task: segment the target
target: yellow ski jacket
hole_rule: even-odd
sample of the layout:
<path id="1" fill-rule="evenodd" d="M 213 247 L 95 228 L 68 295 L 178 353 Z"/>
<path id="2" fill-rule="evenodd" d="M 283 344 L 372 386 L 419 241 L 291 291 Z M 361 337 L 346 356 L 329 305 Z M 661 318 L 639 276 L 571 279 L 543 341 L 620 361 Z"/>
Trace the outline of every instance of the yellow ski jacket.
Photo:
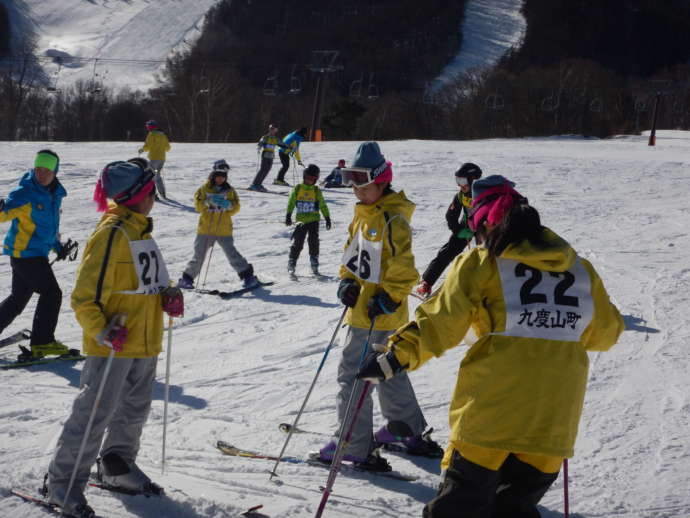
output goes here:
<path id="1" fill-rule="evenodd" d="M 152 130 L 147 135 L 144 146 L 142 148 L 143 151 L 148 151 L 148 156 L 149 160 L 166 160 L 166 151 L 170 151 L 171 147 L 166 134 L 158 130 Z"/>
<path id="2" fill-rule="evenodd" d="M 479 247 L 456 258 L 443 285 L 431 298 L 416 309 L 415 319 L 392 334 L 389 344 L 401 365 L 413 370 L 457 345 L 464 337 L 469 346 L 461 365 L 449 413 L 450 441 L 520 453 L 529 453 L 558 457 L 571 457 L 581 415 L 588 373 L 588 357 L 586 351 L 607 350 L 615 344 L 624 328 L 623 319 L 609 298 L 601 280 L 590 263 L 577 255 L 568 243 L 545 227 L 543 235 L 549 246 L 542 249 L 533 248 L 527 241 L 508 247 L 498 259 L 490 257 L 486 249 Z"/>
<path id="3" fill-rule="evenodd" d="M 107 356 L 111 349 L 98 343 L 97 336 L 109 323 L 116 314 L 125 314 L 128 336 L 122 352 L 116 353 L 116 357 L 129 358 L 146 358 L 158 355 L 161 351 L 163 332 L 163 313 L 160 294 L 152 295 L 120 293 L 137 289 L 139 282 L 133 262 L 129 241 L 151 239 L 152 220 L 121 205 L 112 204 L 103 216 L 86 245 L 71 298 L 71 305 L 83 330 L 84 351 L 89 356 Z"/>
<path id="4" fill-rule="evenodd" d="M 356 204 L 354 218 L 349 227 L 349 237 L 346 244 L 339 277 L 355 279 L 361 288 L 357 304 L 347 312 L 346 323 L 354 327 L 367 328 L 372 324 L 367 314 L 367 303 L 378 291 L 385 290 L 392 299 L 401 304 L 394 313 L 377 317 L 375 325 L 375 330 L 395 330 L 408 320 L 408 295 L 418 279 L 413 255 L 410 222 L 415 206 L 401 191 L 384 195 L 377 203 L 372 205 Z"/>
<path id="5" fill-rule="evenodd" d="M 233 230 L 232 216 L 238 213 L 240 209 L 240 204 L 239 197 L 235 189 L 228 185 L 227 183 L 219 188 L 211 185 L 206 181 L 195 193 L 195 206 L 196 210 L 200 215 L 197 229 L 197 233 L 202 235 L 225 236 L 232 236 Z M 226 208 L 221 207 L 221 204 L 227 204 L 221 200 L 229 202 Z"/>

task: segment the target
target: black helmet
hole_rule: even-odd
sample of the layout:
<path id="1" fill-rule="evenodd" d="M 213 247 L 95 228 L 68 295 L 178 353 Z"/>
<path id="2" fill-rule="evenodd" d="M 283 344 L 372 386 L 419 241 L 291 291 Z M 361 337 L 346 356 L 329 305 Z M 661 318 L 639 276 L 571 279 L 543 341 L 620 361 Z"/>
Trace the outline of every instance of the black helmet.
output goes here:
<path id="1" fill-rule="evenodd" d="M 309 164 L 303 171 L 303 179 L 307 177 L 314 177 L 318 178 L 320 174 L 320 170 L 319 167 L 314 164 Z"/>
<path id="2" fill-rule="evenodd" d="M 478 179 L 482 177 L 482 171 L 480 167 L 473 163 L 468 163 L 463 164 L 455 173 L 455 177 L 464 177 L 470 180 L 474 180 Z"/>

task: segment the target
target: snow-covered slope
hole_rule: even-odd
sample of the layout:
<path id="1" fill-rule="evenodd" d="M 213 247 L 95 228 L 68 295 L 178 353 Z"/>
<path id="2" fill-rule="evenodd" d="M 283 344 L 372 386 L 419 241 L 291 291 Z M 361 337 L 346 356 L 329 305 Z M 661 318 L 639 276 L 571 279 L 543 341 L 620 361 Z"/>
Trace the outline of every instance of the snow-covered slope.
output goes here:
<path id="1" fill-rule="evenodd" d="M 592 355 L 590 384 L 574 458 L 570 460 L 570 508 L 572 517 L 687 518 L 690 514 L 690 393 L 688 389 L 690 322 L 688 307 L 690 288 L 688 213 L 690 209 L 690 133 L 661 131 L 655 148 L 647 147 L 645 136 L 593 141 L 579 138 L 539 138 L 515 140 L 381 142 L 382 149 L 395 166 L 395 183 L 418 205 L 413 221 L 416 264 L 421 271 L 448 237 L 443 214 L 456 189 L 452 174 L 462 161 L 475 161 L 488 173 L 501 173 L 512 179 L 550 225 L 596 266 L 629 327 L 612 351 Z M 267 517 L 313 517 L 327 473 L 324 469 L 285 464 L 280 469 L 280 485 L 268 481 L 269 462 L 221 456 L 212 446 L 219 438 L 246 448 L 277 454 L 285 438 L 276 425 L 294 419 L 342 310 L 335 297 L 336 282 L 288 282 L 285 275 L 290 232 L 284 225 L 286 196 L 240 192 L 243 208 L 235 220 L 236 244 L 254 265 L 259 276 L 278 283 L 237 300 L 223 301 L 209 296 L 188 294 L 186 315 L 174 323 L 166 475 L 160 476 L 165 354 L 161 359 L 152 412 L 143 436 L 139 463 L 168 490 L 164 499 L 117 496 L 90 488 L 86 495 L 99 514 L 113 518 L 169 518 L 232 517 L 260 502 Z M 8 495 L 10 486 L 38 487 L 77 389 L 81 365 L 53 365 L 0 373 L 0 516 L 42 518 L 45 512 Z M 325 515 L 331 517 L 419 517 L 423 503 L 433 497 L 440 478 L 437 462 L 387 454 L 394 468 L 420 476 L 413 484 L 367 476 L 339 476 Z M 85 243 L 98 218 L 90 201 L 96 172 L 108 161 L 136 156 L 136 145 L 121 143 L 49 143 L 62 157 L 61 179 L 70 193 L 63 204 L 63 235 Z M 253 144 L 174 144 L 165 171 L 170 195 L 187 205 L 214 160 L 223 157 L 232 164 L 231 183 L 245 187 L 254 174 L 256 153 Z M 465 346 L 460 346 L 410 376 L 437 441 L 448 441 L 447 408 Z M 301 455 L 324 444 L 335 425 L 336 372 L 340 351 L 337 347 L 328 359 L 300 424 L 318 434 L 295 435 L 287 454 Z M 156 205 L 154 233 L 173 275 L 178 276 L 189 259 L 197 222 L 196 214 L 182 208 Z M 332 231 L 321 231 L 323 273 L 335 276 L 354 202 L 351 193 L 326 193 L 334 224 Z M 0 196 L 10 190 L 43 143 L 0 143 Z M 65 297 L 57 337 L 78 347 L 81 333 L 69 304 L 77 263 L 55 263 Z M 358 144 L 351 142 L 304 143 L 303 158 L 328 170 L 341 158 L 351 159 Z M 240 283 L 220 251 L 215 250 L 207 286 L 230 288 Z M 563 515 L 561 478 L 542 501 L 542 517 L 557 518 Z M 9 259 L 1 257 L 0 298 L 10 289 Z M 36 299 L 6 332 L 30 325 Z M 300 274 L 309 270 L 305 250 L 297 266 Z M 0 350 L 0 362 L 10 361 L 16 350 Z"/>
<path id="2" fill-rule="evenodd" d="M 466 6 L 465 17 L 461 27 L 462 39 L 460 51 L 454 60 L 443 70 L 438 79 L 442 83 L 451 80 L 453 76 L 460 74 L 471 69 L 491 67 L 512 47 L 520 43 L 526 28 L 526 21 L 520 11 L 524 0 L 470 0 Z"/>
<path id="3" fill-rule="evenodd" d="M 72 61 L 66 58 L 58 75 L 58 65 L 50 64 L 46 68 L 52 75 L 52 85 L 69 84 L 78 79 L 88 80 L 94 78 L 113 86 L 145 90 L 155 85 L 155 74 L 172 51 L 176 49 L 183 49 L 198 35 L 205 13 L 218 0 L 23 0 L 30 9 L 30 14 L 38 29 L 39 40 L 38 51 L 39 56 L 94 58 L 87 60 Z"/>

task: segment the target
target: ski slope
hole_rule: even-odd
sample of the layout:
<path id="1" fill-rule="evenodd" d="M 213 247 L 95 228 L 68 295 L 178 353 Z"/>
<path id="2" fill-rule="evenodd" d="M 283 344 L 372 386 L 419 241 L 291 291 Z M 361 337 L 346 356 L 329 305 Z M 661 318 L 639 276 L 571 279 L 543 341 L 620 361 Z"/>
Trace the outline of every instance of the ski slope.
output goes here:
<path id="1" fill-rule="evenodd" d="M 448 237 L 443 215 L 456 189 L 452 174 L 464 160 L 477 162 L 485 172 L 507 175 L 541 212 L 542 219 L 595 265 L 626 321 L 627 330 L 612 351 L 592 354 L 590 381 L 575 456 L 570 462 L 571 517 L 687 518 L 690 514 L 690 398 L 688 388 L 690 323 L 689 306 L 690 133 L 660 131 L 656 147 L 647 147 L 645 136 L 626 136 L 605 140 L 564 137 L 506 140 L 381 142 L 382 151 L 394 163 L 395 185 L 418 205 L 413 221 L 416 264 L 421 271 Z M 166 354 L 161 355 L 152 411 L 143 435 L 139 463 L 168 493 L 164 499 L 122 496 L 89 488 L 86 496 L 99 515 L 114 518 L 234 518 L 248 508 L 262 503 L 265 517 L 311 517 L 317 509 L 327 470 L 284 463 L 279 469 L 281 485 L 267 480 L 271 462 L 222 456 L 213 446 L 219 438 L 244 448 L 278 454 L 285 438 L 277 424 L 294 420 L 342 310 L 335 296 L 337 281 L 319 282 L 307 277 L 295 284 L 285 273 L 290 231 L 283 225 L 287 196 L 240 191 L 242 210 L 235 219 L 235 243 L 254 266 L 259 277 L 277 284 L 228 302 L 200 294 L 187 294 L 185 316 L 174 323 L 166 473 L 160 475 L 163 404 Z M 10 487 L 39 487 L 77 390 L 81 365 L 60 364 L 0 372 L 0 517 L 43 518 L 46 512 L 9 495 Z M 412 483 L 371 476 L 339 476 L 324 516 L 334 518 L 419 517 L 424 503 L 433 497 L 440 479 L 437 461 L 386 453 L 394 469 L 419 476 Z M 60 177 L 69 193 L 63 204 L 62 233 L 84 245 L 98 218 L 91 200 L 96 173 L 108 161 L 136 156 L 136 143 L 49 143 L 62 157 Z M 214 160 L 225 157 L 232 166 L 230 182 L 247 187 L 256 169 L 254 144 L 174 144 L 164 171 L 170 196 L 187 206 Z M 448 438 L 447 410 L 465 346 L 460 346 L 410 376 L 435 438 L 444 445 Z M 320 447 L 335 428 L 336 371 L 341 349 L 332 350 L 301 421 L 302 428 L 319 433 L 295 435 L 286 453 L 301 456 Z M 154 234 L 173 277 L 179 276 L 191 254 L 198 217 L 186 209 L 159 204 L 153 209 Z M 326 194 L 333 220 L 332 231 L 321 230 L 322 272 L 335 277 L 353 208 L 353 195 L 345 190 Z M 0 196 L 12 188 L 43 143 L 0 143 Z M 57 337 L 78 347 L 81 333 L 69 304 L 77 262 L 54 265 L 65 295 Z M 302 147 L 305 163 L 315 162 L 327 173 L 340 157 L 351 161 L 358 142 L 306 143 Z M 232 290 L 240 284 L 221 252 L 214 252 L 206 286 Z M 544 518 L 563 517 L 563 489 L 561 477 L 542 501 L 541 512 Z M 7 296 L 10 286 L 9 259 L 0 257 L 0 297 Z M 5 333 L 30 325 L 36 299 Z M 309 271 L 305 250 L 298 263 L 298 275 Z M 0 349 L 0 362 L 10 361 L 16 350 Z M 375 422 L 382 424 L 376 403 Z"/>
<path id="2" fill-rule="evenodd" d="M 218 0 L 19 0 L 29 8 L 29 15 L 35 24 L 38 36 L 38 56 L 64 57 L 62 68 L 55 62 L 42 62 L 50 77 L 51 86 L 58 88 L 78 80 L 96 79 L 111 87 L 146 90 L 156 85 L 156 74 L 162 70 L 166 58 L 175 50 L 186 50 L 200 33 L 206 12 Z M 73 61 L 69 57 L 90 58 L 86 60 Z"/>

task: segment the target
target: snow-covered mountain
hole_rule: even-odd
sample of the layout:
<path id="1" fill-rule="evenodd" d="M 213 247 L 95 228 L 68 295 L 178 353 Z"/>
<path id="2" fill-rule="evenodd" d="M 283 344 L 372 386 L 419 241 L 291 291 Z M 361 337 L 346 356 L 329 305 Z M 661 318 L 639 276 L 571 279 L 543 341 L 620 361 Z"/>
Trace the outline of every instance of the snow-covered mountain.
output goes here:
<path id="1" fill-rule="evenodd" d="M 541 213 L 543 222 L 563 236 L 596 267 L 626 321 L 627 329 L 611 352 L 591 354 L 590 382 L 574 458 L 570 462 L 570 511 L 572 517 L 687 518 L 690 514 L 690 393 L 688 389 L 690 322 L 688 310 L 690 238 L 687 221 L 690 210 L 690 133 L 661 131 L 655 148 L 646 146 L 646 137 L 627 136 L 606 140 L 574 138 L 537 138 L 510 140 L 381 142 L 382 150 L 394 164 L 394 185 L 418 205 L 413 219 L 415 264 L 422 271 L 448 237 L 443 214 L 455 191 L 453 173 L 464 160 L 478 163 L 486 174 L 499 173 L 510 177 Z M 166 474 L 160 475 L 165 354 L 161 355 L 152 411 L 143 438 L 139 464 L 168 490 L 165 499 L 120 496 L 89 488 L 87 498 L 100 515 L 115 518 L 226 518 L 261 503 L 266 517 L 313 517 L 328 473 L 324 469 L 287 464 L 280 467 L 280 483 L 268 482 L 269 462 L 222 456 L 213 446 L 219 438 L 245 448 L 277 454 L 285 438 L 277 424 L 294 420 L 341 312 L 335 293 L 338 282 L 290 281 L 285 277 L 290 230 L 283 224 L 287 199 L 284 195 L 241 192 L 242 210 L 235 219 L 235 245 L 254 265 L 259 276 L 276 284 L 228 302 L 207 295 L 187 294 L 185 315 L 174 324 Z M 52 365 L 0 372 L 0 489 L 0 517 L 43 518 L 46 512 L 9 495 L 9 487 L 38 487 L 78 387 L 81 365 Z M 85 243 L 98 218 L 91 199 L 96 174 L 108 161 L 136 156 L 137 145 L 122 143 L 15 143 L 0 143 L 0 197 L 6 194 L 30 164 L 35 151 L 49 144 L 63 157 L 60 177 L 69 192 L 63 206 L 62 234 Z M 375 477 L 339 475 L 325 517 L 418 517 L 439 483 L 439 463 L 391 453 L 385 455 L 396 469 L 419 476 L 411 483 Z M 257 169 L 254 144 L 174 144 L 164 171 L 170 195 L 187 207 L 214 160 L 224 157 L 232 164 L 231 183 L 246 187 Z M 465 348 L 461 345 L 410 376 L 435 438 L 444 444 L 448 440 L 448 405 Z M 317 433 L 294 435 L 287 454 L 300 456 L 321 446 L 335 429 L 336 373 L 340 350 L 336 347 L 328 358 L 302 420 L 301 427 Z M 179 276 L 190 256 L 198 217 L 186 207 L 159 204 L 153 209 L 154 233 L 173 277 Z M 351 192 L 326 192 L 334 229 L 321 231 L 322 271 L 335 277 L 354 203 Z M 79 347 L 82 333 L 68 304 L 78 263 L 55 263 L 64 296 L 57 337 Z M 303 143 L 303 159 L 328 171 L 340 158 L 351 159 L 358 144 L 354 142 Z M 215 251 L 206 287 L 233 288 L 240 283 L 221 252 Z M 543 518 L 563 517 L 563 483 L 561 477 L 541 502 Z M 10 293 L 9 259 L 0 256 L 0 299 Z M 6 332 L 30 325 L 36 298 Z M 0 362 L 10 362 L 17 350 L 0 349 Z M 297 273 L 306 274 L 308 261 L 303 250 Z"/>
<path id="2" fill-rule="evenodd" d="M 199 33 L 206 13 L 217 0 L 20 0 L 27 5 L 29 16 L 37 28 L 38 38 L 38 55 L 44 57 L 63 58 L 61 67 L 58 60 L 42 60 L 51 77 L 51 85 L 58 87 L 79 79 L 88 80 L 95 78 L 111 86 L 145 90 L 157 84 L 155 75 L 171 52 L 189 45 Z M 76 60 L 68 58 L 88 58 Z"/>

